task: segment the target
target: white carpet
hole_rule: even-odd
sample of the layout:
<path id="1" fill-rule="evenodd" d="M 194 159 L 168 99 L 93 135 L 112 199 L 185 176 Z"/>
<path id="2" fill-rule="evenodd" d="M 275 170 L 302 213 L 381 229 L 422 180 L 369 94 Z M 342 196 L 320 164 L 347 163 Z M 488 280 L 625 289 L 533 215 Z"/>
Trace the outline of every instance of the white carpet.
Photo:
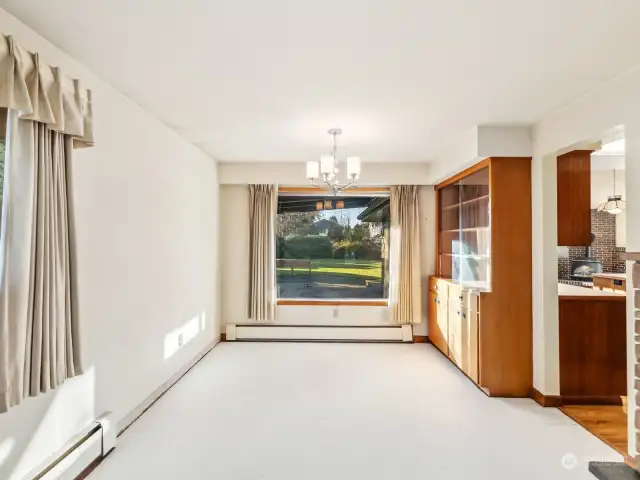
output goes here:
<path id="1" fill-rule="evenodd" d="M 587 470 L 588 460 L 620 461 L 622 457 L 555 409 L 543 409 L 530 400 L 489 399 L 430 345 L 373 344 L 221 343 L 121 437 L 117 448 L 88 479 L 95 480 L 147 479 L 162 480 L 206 480 L 263 479 L 273 480 L 376 479 L 456 480 L 461 479 L 548 480 L 595 479 Z"/>

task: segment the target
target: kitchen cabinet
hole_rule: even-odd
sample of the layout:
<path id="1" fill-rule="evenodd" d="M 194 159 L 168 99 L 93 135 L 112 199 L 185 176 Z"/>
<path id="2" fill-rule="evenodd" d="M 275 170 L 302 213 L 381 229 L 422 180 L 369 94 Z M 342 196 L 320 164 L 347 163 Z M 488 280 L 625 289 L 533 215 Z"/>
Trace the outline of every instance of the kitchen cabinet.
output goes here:
<path id="1" fill-rule="evenodd" d="M 558 246 L 588 246 L 592 244 L 591 230 L 591 150 L 576 150 L 557 157 L 557 218 Z"/>
<path id="2" fill-rule="evenodd" d="M 559 380 L 560 394 L 564 404 L 620 404 L 622 396 L 627 395 L 627 353 L 626 330 L 626 297 L 617 293 L 568 285 L 559 284 Z"/>
<path id="3" fill-rule="evenodd" d="M 429 280 L 429 289 L 438 296 L 439 305 L 444 305 L 446 296 L 446 312 L 442 309 L 430 310 L 429 337 L 435 332 L 433 344 L 490 396 L 529 397 L 532 386 L 533 367 L 532 363 L 531 208 L 531 158 L 502 158 L 487 159 L 436 186 L 437 222 L 436 252 L 438 261 L 436 275 Z"/>

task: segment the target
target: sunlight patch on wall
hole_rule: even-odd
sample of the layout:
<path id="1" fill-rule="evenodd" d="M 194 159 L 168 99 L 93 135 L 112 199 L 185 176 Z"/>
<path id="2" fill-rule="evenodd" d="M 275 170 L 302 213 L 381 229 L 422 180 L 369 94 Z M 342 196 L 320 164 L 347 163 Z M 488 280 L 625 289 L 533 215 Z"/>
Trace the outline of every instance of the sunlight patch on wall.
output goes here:
<path id="1" fill-rule="evenodd" d="M 166 360 L 173 356 L 176 352 L 186 345 L 202 332 L 206 327 L 206 315 L 204 311 L 181 326 L 167 334 L 164 341 L 164 359 Z"/>
<path id="2" fill-rule="evenodd" d="M 4 464 L 9 457 L 16 443 L 14 438 L 10 437 L 0 443 L 0 467 Z"/>
<path id="3" fill-rule="evenodd" d="M 31 437 L 16 466 L 11 473 L 9 480 L 22 480 L 33 477 L 52 461 L 51 455 L 56 456 L 58 451 L 81 430 L 91 424 L 95 419 L 95 398 L 96 370 L 94 366 L 90 366 L 82 375 L 67 380 L 55 390 L 48 393 L 52 398 L 51 402 L 45 414 L 36 431 Z"/>

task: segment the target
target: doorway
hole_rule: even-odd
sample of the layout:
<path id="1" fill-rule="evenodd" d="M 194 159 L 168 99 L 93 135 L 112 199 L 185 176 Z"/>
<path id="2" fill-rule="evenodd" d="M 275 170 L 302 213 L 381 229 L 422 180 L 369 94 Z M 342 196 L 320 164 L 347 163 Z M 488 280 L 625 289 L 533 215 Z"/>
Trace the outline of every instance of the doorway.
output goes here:
<path id="1" fill-rule="evenodd" d="M 623 255 L 626 247 L 625 160 L 624 137 L 619 137 L 590 148 L 568 152 L 557 157 L 558 221 L 558 290 L 560 410 L 580 425 L 623 455 L 628 456 L 626 312 L 626 263 Z"/>

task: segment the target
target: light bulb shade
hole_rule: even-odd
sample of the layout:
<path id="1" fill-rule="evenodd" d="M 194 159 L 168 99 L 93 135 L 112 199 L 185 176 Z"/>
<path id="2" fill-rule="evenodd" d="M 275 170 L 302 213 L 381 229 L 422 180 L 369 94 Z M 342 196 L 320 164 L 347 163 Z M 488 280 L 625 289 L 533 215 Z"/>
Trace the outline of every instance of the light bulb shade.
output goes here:
<path id="1" fill-rule="evenodd" d="M 612 214 L 618 214 L 624 211 L 626 207 L 626 203 L 619 194 L 614 196 L 609 196 L 607 201 L 600 204 L 597 210 L 606 212 Z"/>
<path id="2" fill-rule="evenodd" d="M 336 209 L 344 209 L 344 201 L 342 200 L 338 200 L 336 203 Z"/>
<path id="3" fill-rule="evenodd" d="M 324 208 L 327 209 L 331 209 L 332 207 L 332 201 L 330 200 L 325 200 L 324 204 Z"/>
<path id="4" fill-rule="evenodd" d="M 359 177 L 361 172 L 361 161 L 359 157 L 347 157 L 347 176 L 350 178 Z"/>
<path id="5" fill-rule="evenodd" d="M 333 174 L 335 166 L 334 163 L 334 158 L 330 155 L 323 155 L 325 156 L 321 156 L 320 163 L 320 169 L 322 174 L 327 174 L 325 175 Z"/>
<path id="6" fill-rule="evenodd" d="M 310 180 L 314 180 L 318 178 L 319 176 L 319 163 L 316 161 L 308 161 L 306 165 L 306 178 Z"/>
<path id="7" fill-rule="evenodd" d="M 316 210 L 320 211 L 324 209 L 323 208 L 324 205 L 322 201 L 318 201 L 316 204 Z"/>

